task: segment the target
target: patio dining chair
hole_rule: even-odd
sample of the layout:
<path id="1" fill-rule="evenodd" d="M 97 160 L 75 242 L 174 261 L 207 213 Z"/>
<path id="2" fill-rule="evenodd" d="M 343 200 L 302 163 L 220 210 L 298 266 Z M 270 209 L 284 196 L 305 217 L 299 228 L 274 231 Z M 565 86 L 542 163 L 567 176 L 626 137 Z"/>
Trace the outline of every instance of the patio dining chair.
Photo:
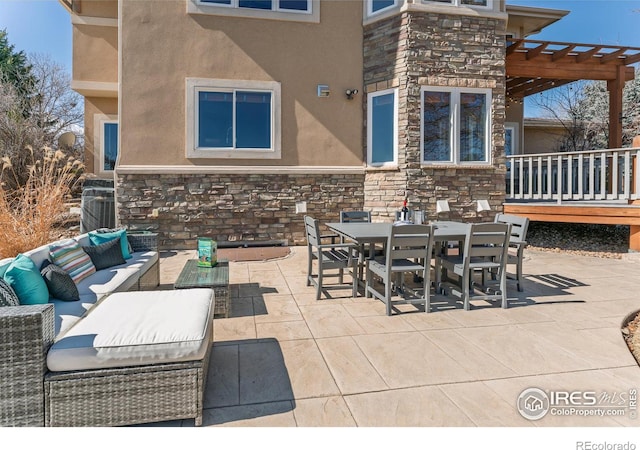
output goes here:
<path id="1" fill-rule="evenodd" d="M 430 312 L 430 291 L 431 285 L 430 276 L 431 256 L 433 245 L 433 229 L 431 225 L 393 225 L 390 230 L 386 243 L 384 256 L 367 260 L 366 271 L 367 269 L 365 290 L 367 298 L 373 296 L 385 303 L 387 315 L 392 315 L 392 304 L 397 303 L 424 304 L 425 312 Z M 409 286 L 405 283 L 404 278 L 405 273 L 421 273 L 421 285 Z M 384 285 L 384 291 L 378 290 L 376 280 Z"/>
<path id="2" fill-rule="evenodd" d="M 510 250 L 507 256 L 507 264 L 511 264 L 515 265 L 516 271 L 515 275 L 507 273 L 507 278 L 516 280 L 517 284 L 517 291 L 523 291 L 522 285 L 523 277 L 522 273 L 523 257 L 524 250 L 527 245 L 526 239 L 529 223 L 529 218 L 500 213 L 495 216 L 495 223 L 506 223 L 511 224 L 511 230 L 509 242 L 509 246 Z"/>
<path id="3" fill-rule="evenodd" d="M 358 281 L 357 277 L 352 275 L 357 273 L 357 256 L 356 252 L 358 247 L 353 243 L 336 243 L 332 241 L 331 243 L 322 243 L 328 237 L 321 235 L 319 227 L 319 221 L 309 216 L 304 216 L 308 251 L 308 263 L 307 286 L 313 284 L 316 288 L 316 300 L 320 299 L 322 292 L 329 288 L 343 288 L 348 284 L 343 280 L 345 270 L 350 270 L 353 279 L 350 284 L 352 291 L 352 296 L 356 298 Z M 338 277 L 338 283 L 328 286 L 324 284 L 325 277 Z M 317 264 L 317 274 L 313 273 L 314 260 Z M 337 270 L 337 273 L 324 273 L 330 270 Z"/>
<path id="4" fill-rule="evenodd" d="M 469 310 L 471 300 L 500 300 L 503 308 L 507 308 L 506 275 L 506 263 L 511 225 L 500 223 L 476 223 L 467 225 L 466 236 L 460 255 L 444 255 L 440 254 L 436 256 L 436 268 L 446 270 L 447 278 L 441 282 L 440 289 L 461 299 L 465 310 Z M 490 286 L 484 275 L 488 271 L 495 273 L 496 279 Z M 477 272 L 481 272 L 482 282 L 476 283 L 474 276 Z"/>

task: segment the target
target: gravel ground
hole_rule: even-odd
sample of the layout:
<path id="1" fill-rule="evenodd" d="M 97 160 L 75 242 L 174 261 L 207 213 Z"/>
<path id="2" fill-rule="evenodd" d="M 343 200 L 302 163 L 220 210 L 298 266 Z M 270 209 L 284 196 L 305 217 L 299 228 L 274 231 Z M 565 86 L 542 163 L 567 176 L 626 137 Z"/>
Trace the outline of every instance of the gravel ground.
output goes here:
<path id="1" fill-rule="evenodd" d="M 541 251 L 569 253 L 607 258 L 621 259 L 628 251 L 629 226 L 616 225 L 575 224 L 540 222 L 530 222 L 527 236 L 528 248 Z"/>

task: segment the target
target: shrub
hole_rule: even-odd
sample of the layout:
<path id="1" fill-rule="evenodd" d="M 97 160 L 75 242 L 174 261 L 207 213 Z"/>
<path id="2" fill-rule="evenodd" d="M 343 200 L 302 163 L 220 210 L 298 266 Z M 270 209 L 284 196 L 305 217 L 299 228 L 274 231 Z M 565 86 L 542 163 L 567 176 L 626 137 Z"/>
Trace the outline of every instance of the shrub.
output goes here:
<path id="1" fill-rule="evenodd" d="M 65 203 L 70 193 L 82 179 L 84 167 L 81 162 L 59 150 L 44 148 L 40 159 L 35 158 L 32 147 L 26 148 L 31 157 L 31 164 L 27 166 L 28 175 L 24 184 L 15 188 L 7 187 L 6 181 L 0 184 L 0 258 L 12 257 L 18 254 L 45 244 L 53 240 L 60 220 L 67 211 Z M 18 179 L 10 158 L 5 156 L 1 159 L 3 180 L 7 176 Z"/>

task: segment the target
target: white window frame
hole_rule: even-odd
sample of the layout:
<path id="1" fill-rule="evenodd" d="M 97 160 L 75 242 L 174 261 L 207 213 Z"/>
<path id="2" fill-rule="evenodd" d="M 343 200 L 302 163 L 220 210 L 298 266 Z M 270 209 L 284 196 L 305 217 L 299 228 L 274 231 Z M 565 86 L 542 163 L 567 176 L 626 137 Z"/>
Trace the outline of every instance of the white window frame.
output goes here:
<path id="1" fill-rule="evenodd" d="M 505 150 L 506 148 L 506 130 L 508 129 L 512 130 L 512 155 L 520 154 L 519 128 L 519 122 L 505 122 Z M 506 157 L 506 150 L 505 155 Z"/>
<path id="2" fill-rule="evenodd" d="M 116 160 L 116 167 L 117 165 L 117 160 L 120 155 L 120 129 L 118 115 L 96 114 L 94 116 L 94 173 L 111 174 L 115 171 L 113 170 L 108 170 L 104 169 L 105 156 L 105 139 L 104 126 L 107 124 L 118 124 L 118 154 Z"/>
<path id="3" fill-rule="evenodd" d="M 397 167 L 398 161 L 398 96 L 399 92 L 398 88 L 392 88 L 369 93 L 368 92 L 367 99 L 367 165 L 371 167 L 381 168 L 390 167 Z M 393 160 L 391 161 L 381 163 L 375 162 L 377 163 L 372 162 L 373 150 L 373 98 L 394 93 L 394 101 L 393 108 L 394 112 L 393 117 Z"/>
<path id="4" fill-rule="evenodd" d="M 267 81 L 235 80 L 226 80 L 195 78 L 186 78 L 186 158 L 193 158 L 265 159 L 281 159 L 281 86 L 279 82 Z M 198 147 L 198 111 L 199 105 L 198 96 L 199 92 L 216 91 L 231 91 L 244 90 L 254 92 L 270 92 L 272 101 L 271 110 L 271 147 L 267 149 L 221 148 L 208 148 Z"/>
<path id="5" fill-rule="evenodd" d="M 399 5 L 400 0 L 393 0 L 393 5 L 386 7 L 376 11 L 373 11 L 373 0 L 366 0 L 366 16 L 369 17 L 374 17 L 378 15 L 383 14 L 388 11 L 392 10 L 398 7 Z"/>
<path id="6" fill-rule="evenodd" d="M 320 19 L 319 10 L 320 12 L 319 0 L 308 0 L 308 9 L 304 11 L 297 10 L 281 9 L 278 4 L 278 0 L 272 0 L 272 9 L 264 9 L 240 7 L 239 0 L 231 0 L 231 4 L 219 4 L 208 2 L 201 0 L 187 0 L 187 13 L 192 14 L 203 14 L 253 18 L 308 22 L 319 23 Z"/>
<path id="7" fill-rule="evenodd" d="M 420 95 L 420 146 L 421 164 L 430 166 L 437 165 L 490 165 L 492 161 L 491 148 L 491 127 L 492 93 L 491 89 L 479 88 L 466 88 L 452 87 L 430 86 L 421 86 Z M 425 160 L 424 143 L 424 91 L 435 92 L 447 92 L 451 94 L 450 129 L 451 136 L 450 149 L 450 159 L 447 161 L 435 161 Z M 485 131 L 485 159 L 482 161 L 460 161 L 460 93 L 477 93 L 486 95 L 486 99 L 485 112 L 486 116 Z"/>
<path id="8" fill-rule="evenodd" d="M 487 0 L 487 5 L 485 6 L 481 5 L 477 5 L 463 4 L 461 0 L 450 0 L 447 2 L 438 1 L 430 0 L 422 0 L 422 4 L 441 5 L 448 5 L 458 7 L 467 7 L 476 9 L 489 10 L 493 10 L 493 0 Z"/>

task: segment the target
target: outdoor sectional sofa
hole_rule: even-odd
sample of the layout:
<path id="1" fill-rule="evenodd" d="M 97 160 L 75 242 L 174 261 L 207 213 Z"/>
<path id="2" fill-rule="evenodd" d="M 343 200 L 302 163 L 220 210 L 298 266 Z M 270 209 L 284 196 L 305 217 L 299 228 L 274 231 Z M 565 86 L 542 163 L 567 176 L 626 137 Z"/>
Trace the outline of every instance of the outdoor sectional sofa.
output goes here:
<path id="1" fill-rule="evenodd" d="M 117 426 L 189 418 L 194 418 L 196 426 L 202 423 L 203 399 L 213 327 L 213 289 L 172 290 L 149 290 L 159 286 L 159 258 L 155 234 L 129 234 L 128 238 L 132 257 L 123 264 L 99 270 L 77 283 L 80 301 L 64 301 L 52 299 L 46 304 L 10 306 L 0 307 L 0 426 Z M 24 253 L 39 267 L 49 256 L 49 245 Z M 84 246 L 90 245 L 87 234 L 73 238 Z M 0 261 L 0 277 L 4 274 L 11 259 Z"/>

